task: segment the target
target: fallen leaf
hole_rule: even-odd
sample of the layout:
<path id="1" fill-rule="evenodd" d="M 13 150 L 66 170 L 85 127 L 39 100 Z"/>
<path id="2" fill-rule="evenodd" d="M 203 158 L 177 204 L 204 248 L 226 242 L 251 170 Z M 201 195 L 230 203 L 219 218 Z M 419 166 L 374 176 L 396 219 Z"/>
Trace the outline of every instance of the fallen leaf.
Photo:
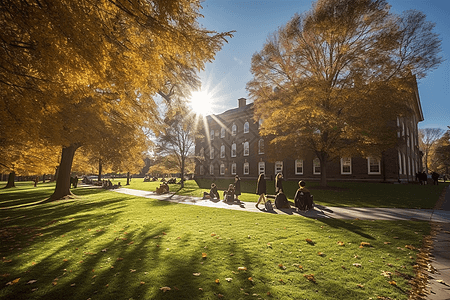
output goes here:
<path id="1" fill-rule="evenodd" d="M 360 267 L 362 267 L 362 265 L 358 263 L 353 263 L 353 266 Z"/>
<path id="2" fill-rule="evenodd" d="M 329 258 L 330 261 L 333 261 L 333 258 Z"/>
<path id="3" fill-rule="evenodd" d="M 339 241 L 336 243 L 340 246 L 345 246 L 345 243 L 341 241 Z"/>
<path id="4" fill-rule="evenodd" d="M 51 283 L 53 284 L 51 285 L 56 286 L 57 284 L 57 282 L 55 281 Z"/>
<path id="5" fill-rule="evenodd" d="M 211 233 L 212 238 L 213 237 L 216 236 L 216 233 Z"/>
<path id="6" fill-rule="evenodd" d="M 172 289 L 169 287 L 162 287 L 159 289 L 163 291 L 164 292 L 169 291 Z"/>
<path id="7" fill-rule="evenodd" d="M 314 245 L 314 242 L 310 239 L 308 238 L 304 240 L 306 241 L 306 242 L 312 245 Z"/>
<path id="8" fill-rule="evenodd" d="M 410 245 L 405 245 L 405 248 L 407 248 L 411 250 L 415 250 L 416 248 L 414 246 Z"/>
<path id="9" fill-rule="evenodd" d="M 137 271 L 134 269 L 130 269 L 130 273 L 133 273 Z"/>
<path id="10" fill-rule="evenodd" d="M 120 257 L 116 259 L 118 260 L 116 261 L 120 261 L 124 259 Z"/>
<path id="11" fill-rule="evenodd" d="M 18 278 L 14 280 L 7 283 L 6 282 L 7 287 L 9 285 L 13 285 L 17 283 L 20 279 L 21 278 Z"/>
<path id="12" fill-rule="evenodd" d="M 140 283 L 141 285 L 145 284 L 145 282 L 141 281 Z"/>
<path id="13" fill-rule="evenodd" d="M 341 266 L 341 268 L 346 269 L 346 267 L 345 266 Z"/>
<path id="14" fill-rule="evenodd" d="M 216 284 L 219 284 L 220 282 L 219 278 L 218 280 L 217 278 L 215 281 Z"/>
<path id="15" fill-rule="evenodd" d="M 207 253 L 202 253 L 202 258 L 206 258 L 207 257 Z"/>
<path id="16" fill-rule="evenodd" d="M 314 282 L 316 282 L 315 277 L 314 279 L 314 274 L 305 274 L 303 275 L 306 279 L 307 277 L 307 280 Z"/>
<path id="17" fill-rule="evenodd" d="M 203 288 L 199 288 L 200 291 L 203 291 Z"/>
<path id="18" fill-rule="evenodd" d="M 251 277 L 249 277 L 248 280 L 252 282 L 253 282 L 253 278 Z"/>
<path id="19" fill-rule="evenodd" d="M 361 242 L 360 244 L 360 248 L 365 247 L 372 247 L 370 243 L 366 242 Z"/>
<path id="20" fill-rule="evenodd" d="M 391 278 L 392 277 L 392 273 L 387 271 L 382 271 L 381 275 L 384 275 L 382 276 Z"/>
<path id="21" fill-rule="evenodd" d="M 26 283 L 28 284 L 32 284 L 38 281 L 36 280 L 31 280 Z"/>
<path id="22" fill-rule="evenodd" d="M 325 254 L 322 252 L 318 252 L 317 255 L 322 256 Z"/>
<path id="23" fill-rule="evenodd" d="M 281 269 L 285 270 L 286 268 L 284 265 L 280 264 L 277 266 Z"/>
<path id="24" fill-rule="evenodd" d="M 238 270 L 242 270 L 246 271 L 247 269 L 247 267 L 238 267 Z"/>
<path id="25" fill-rule="evenodd" d="M 200 273 L 193 273 L 194 276 L 200 276 L 202 274 Z"/>
<path id="26" fill-rule="evenodd" d="M 356 285 L 360 288 L 364 288 L 364 285 L 360 284 L 358 284 Z"/>
<path id="27" fill-rule="evenodd" d="M 73 283 L 69 286 L 74 287 L 77 285 L 74 283 Z"/>
<path id="28" fill-rule="evenodd" d="M 391 244 L 391 242 L 384 242 L 385 245 Z"/>
<path id="29" fill-rule="evenodd" d="M 225 278 L 226 281 L 231 282 L 232 280 L 232 278 Z"/>
<path id="30" fill-rule="evenodd" d="M 389 281 L 389 284 L 397 286 L 395 285 L 397 285 L 396 281 Z"/>

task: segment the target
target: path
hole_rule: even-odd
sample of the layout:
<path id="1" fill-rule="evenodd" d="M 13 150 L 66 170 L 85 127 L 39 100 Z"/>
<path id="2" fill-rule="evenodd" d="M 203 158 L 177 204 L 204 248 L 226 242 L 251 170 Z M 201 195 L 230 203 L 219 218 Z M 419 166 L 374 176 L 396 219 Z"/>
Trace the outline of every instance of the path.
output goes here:
<path id="1" fill-rule="evenodd" d="M 432 260 L 431 264 L 437 272 L 430 274 L 428 285 L 429 294 L 427 299 L 432 300 L 450 300 L 450 188 L 447 188 L 445 199 L 441 209 L 408 209 L 386 208 L 365 208 L 343 207 L 329 207 L 316 205 L 313 210 L 306 212 L 298 212 L 293 209 L 276 209 L 269 213 L 301 216 L 312 218 L 325 218 L 348 219 L 375 220 L 420 220 L 437 222 L 440 229 L 433 241 Z M 171 194 L 158 195 L 154 192 L 136 190 L 125 188 L 121 188 L 113 191 L 125 194 L 184 204 L 236 210 L 259 213 L 268 213 L 263 209 L 257 209 L 254 202 L 237 202 L 230 204 L 218 200 L 202 199 L 198 197 L 188 196 L 183 196 Z"/>

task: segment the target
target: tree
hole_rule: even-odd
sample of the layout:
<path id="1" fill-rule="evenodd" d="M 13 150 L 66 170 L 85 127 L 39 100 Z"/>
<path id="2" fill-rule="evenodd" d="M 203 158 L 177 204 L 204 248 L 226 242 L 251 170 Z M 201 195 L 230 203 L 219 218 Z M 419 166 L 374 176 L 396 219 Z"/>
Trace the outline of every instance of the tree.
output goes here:
<path id="1" fill-rule="evenodd" d="M 184 188 L 184 178 L 186 167 L 186 163 L 189 157 L 192 156 L 195 149 L 195 139 L 199 132 L 195 116 L 184 108 L 179 108 L 174 111 L 169 111 L 164 121 L 163 131 L 159 135 L 157 138 L 156 154 L 164 156 L 170 156 L 177 159 L 174 162 L 181 175 L 181 187 Z M 171 168 L 165 163 L 165 167 L 170 170 Z M 173 162 L 173 160 L 169 160 L 166 162 Z"/>
<path id="2" fill-rule="evenodd" d="M 450 166 L 450 130 L 447 130 L 444 134 L 442 129 L 433 128 L 427 128 L 422 131 L 433 131 L 428 133 L 421 132 L 422 141 L 421 139 L 421 146 L 424 151 L 428 150 L 425 154 L 424 159 L 425 157 L 427 168 L 435 172 L 449 174 Z M 435 139 L 428 148 L 424 140 L 433 140 L 432 135 Z M 425 138 L 426 135 L 429 138 Z"/>
<path id="3" fill-rule="evenodd" d="M 433 148 L 438 140 L 441 138 L 445 131 L 439 128 L 426 128 L 424 129 L 420 129 L 419 131 L 419 135 L 420 139 L 419 140 L 420 146 L 424 153 L 424 158 L 425 172 L 428 173 L 430 155 L 433 150 Z"/>
<path id="4" fill-rule="evenodd" d="M 260 52 L 253 55 L 251 70 L 253 78 L 247 85 L 247 89 L 254 100 L 255 120 L 263 119 L 260 135 L 269 137 L 270 145 L 278 155 L 297 157 L 308 151 L 314 153 L 321 162 L 321 184 L 326 185 L 327 178 L 326 171 L 328 162 L 334 159 L 355 154 L 381 157 L 384 150 L 396 145 L 395 128 L 396 117 L 411 115 L 410 102 L 415 90 L 416 78 L 423 78 L 428 71 L 438 66 L 442 60 L 440 56 L 440 40 L 433 30 L 434 24 L 427 22 L 423 13 L 416 11 L 408 11 L 401 16 L 391 14 L 387 2 L 383 0 L 318 0 L 310 11 L 302 15 L 295 15 L 286 25 L 270 36 Z"/>
<path id="5" fill-rule="evenodd" d="M 81 147 L 92 148 L 107 132 L 109 138 L 117 139 L 116 129 L 129 129 L 138 136 L 143 128 L 158 130 L 158 115 L 153 96 L 159 92 L 166 92 L 169 83 L 173 86 L 198 85 L 197 71 L 203 69 L 205 62 L 211 61 L 231 33 L 218 33 L 201 28 L 198 23 L 200 5 L 199 1 L 179 0 L 150 0 L 78 1 L 60 0 L 40 1 L 9 0 L 0 3 L 0 112 L 0 145 L 9 144 L 22 152 L 17 136 L 26 137 L 26 141 L 43 140 L 51 146 L 62 146 L 59 174 L 54 192 L 50 199 L 58 199 L 71 194 L 69 180 L 74 154 Z"/>

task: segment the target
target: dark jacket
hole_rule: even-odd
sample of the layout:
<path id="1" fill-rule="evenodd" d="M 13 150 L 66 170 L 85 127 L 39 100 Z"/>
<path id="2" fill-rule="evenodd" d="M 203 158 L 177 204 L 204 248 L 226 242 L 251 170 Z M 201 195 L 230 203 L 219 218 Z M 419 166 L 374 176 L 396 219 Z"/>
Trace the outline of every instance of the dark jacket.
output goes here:
<path id="1" fill-rule="evenodd" d="M 240 179 L 237 179 L 234 184 L 235 194 L 237 196 L 241 195 L 241 189 L 240 185 L 241 181 Z"/>
<path id="2" fill-rule="evenodd" d="M 260 195 L 262 194 L 266 194 L 266 181 L 264 177 L 262 176 L 259 178 L 258 178 L 256 194 Z"/>
<path id="3" fill-rule="evenodd" d="M 281 178 L 276 177 L 275 182 L 276 180 L 275 185 L 275 194 L 277 194 L 283 190 L 282 181 L 284 180 Z"/>

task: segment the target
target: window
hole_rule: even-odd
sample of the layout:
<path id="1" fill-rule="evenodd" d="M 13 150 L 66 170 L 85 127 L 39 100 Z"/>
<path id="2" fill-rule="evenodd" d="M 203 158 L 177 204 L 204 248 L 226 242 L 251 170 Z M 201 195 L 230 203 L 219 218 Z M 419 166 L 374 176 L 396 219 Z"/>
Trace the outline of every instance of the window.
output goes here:
<path id="1" fill-rule="evenodd" d="M 210 140 L 214 140 L 214 131 L 213 128 L 210 132 Z"/>
<path id="2" fill-rule="evenodd" d="M 399 139 L 401 135 L 400 125 L 400 121 L 398 116 L 397 118 L 397 135 Z"/>
<path id="3" fill-rule="evenodd" d="M 407 169 L 406 164 L 405 155 L 406 154 L 402 153 L 403 169 L 403 174 L 406 175 L 407 173 Z"/>
<path id="4" fill-rule="evenodd" d="M 409 127 L 407 127 L 406 130 L 406 137 L 407 145 L 409 148 L 410 144 L 410 140 Z"/>
<path id="5" fill-rule="evenodd" d="M 264 154 L 264 140 L 262 139 L 261 138 L 258 142 L 258 153 L 260 154 Z"/>
<path id="6" fill-rule="evenodd" d="M 259 162 L 258 165 L 258 175 L 261 174 L 265 174 L 265 162 Z"/>
<path id="7" fill-rule="evenodd" d="M 244 162 L 243 169 L 243 173 L 244 175 L 248 175 L 249 173 L 249 164 L 247 161 L 245 164 Z"/>
<path id="8" fill-rule="evenodd" d="M 259 128 L 262 126 L 263 120 L 260 118 L 258 122 Z"/>
<path id="9" fill-rule="evenodd" d="M 341 174 L 352 174 L 352 162 L 350 157 L 344 157 L 346 158 L 341 158 Z"/>
<path id="10" fill-rule="evenodd" d="M 245 122 L 244 125 L 244 133 L 248 133 L 249 131 L 249 122 Z"/>
<path id="11" fill-rule="evenodd" d="M 313 161 L 313 174 L 317 175 L 322 173 L 321 172 L 320 162 L 319 158 L 315 158 Z"/>
<path id="12" fill-rule="evenodd" d="M 204 158 L 205 154 L 204 151 L 205 153 L 203 146 L 200 150 L 200 157 L 203 158 Z"/>
<path id="13" fill-rule="evenodd" d="M 222 127 L 221 130 L 221 138 L 225 138 L 225 131 L 226 131 L 224 127 Z"/>
<path id="14" fill-rule="evenodd" d="M 221 158 L 225 158 L 225 146 L 223 145 L 221 145 L 220 156 Z"/>
<path id="15" fill-rule="evenodd" d="M 210 159 L 214 159 L 214 149 L 211 145 L 210 152 Z"/>
<path id="16" fill-rule="evenodd" d="M 295 162 L 295 174 L 298 175 L 302 175 L 303 173 L 303 160 L 297 159 Z"/>
<path id="17" fill-rule="evenodd" d="M 412 176 L 410 175 L 412 175 L 411 170 L 411 159 L 412 158 L 408 157 L 408 175 Z"/>
<path id="18" fill-rule="evenodd" d="M 231 173 L 232 175 L 236 175 L 236 171 L 237 167 L 236 168 L 236 163 L 232 163 L 231 166 Z"/>
<path id="19" fill-rule="evenodd" d="M 244 142 L 244 156 L 248 156 L 249 154 L 249 142 Z"/>
<path id="20" fill-rule="evenodd" d="M 236 157 L 236 144 L 233 142 L 231 149 L 231 157 Z"/>
<path id="21" fill-rule="evenodd" d="M 214 175 L 214 167 L 212 163 L 210 166 L 210 175 Z"/>
<path id="22" fill-rule="evenodd" d="M 200 175 L 204 175 L 204 169 L 203 165 L 200 165 L 199 169 Z"/>
<path id="23" fill-rule="evenodd" d="M 234 137 L 237 133 L 237 127 L 234 123 L 232 126 L 232 134 Z"/>
<path id="24" fill-rule="evenodd" d="M 275 164 L 275 174 L 282 173 L 283 169 L 283 162 L 281 161 L 276 161 Z"/>
<path id="25" fill-rule="evenodd" d="M 368 159 L 367 157 L 368 163 L 368 174 L 381 174 L 381 163 L 379 159 L 373 157 L 369 157 Z"/>
<path id="26" fill-rule="evenodd" d="M 401 154 L 399 150 L 398 154 L 399 162 L 399 174 L 402 174 L 403 170 L 402 172 L 402 163 Z"/>
<path id="27" fill-rule="evenodd" d="M 224 175 L 225 173 L 225 165 L 222 163 L 220 166 L 220 175 Z"/>

